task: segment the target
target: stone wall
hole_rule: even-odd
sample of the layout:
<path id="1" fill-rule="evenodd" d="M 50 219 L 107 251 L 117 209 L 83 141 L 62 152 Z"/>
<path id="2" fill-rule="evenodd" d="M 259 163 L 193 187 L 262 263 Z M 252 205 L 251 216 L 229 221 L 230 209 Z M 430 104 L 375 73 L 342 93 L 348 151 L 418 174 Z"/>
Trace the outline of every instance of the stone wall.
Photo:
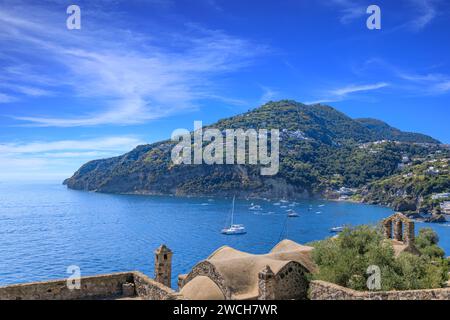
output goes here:
<path id="1" fill-rule="evenodd" d="M 310 289 L 309 296 L 311 300 L 450 300 L 450 288 L 422 290 L 396 291 L 367 292 L 362 292 L 342 287 L 338 285 L 322 281 L 312 281 L 310 284 Z"/>
<path id="2" fill-rule="evenodd" d="M 182 299 L 181 295 L 170 288 L 158 282 L 139 272 L 134 272 L 134 281 L 136 293 L 139 297 L 145 300 L 173 300 Z"/>
<path id="3" fill-rule="evenodd" d="M 0 287 L 0 300 L 66 300 L 89 299 L 95 299 L 108 298 L 122 295 L 122 284 L 133 282 L 133 273 L 117 273 L 98 276 L 86 277 L 81 277 L 81 289 L 69 290 L 67 286 L 66 280 L 60 280 L 32 283 L 13 285 L 4 287 Z"/>
<path id="4" fill-rule="evenodd" d="M 278 272 L 275 278 L 275 300 L 289 300 L 293 299 L 298 300 L 302 300 L 307 299 L 308 281 L 306 276 L 307 270 L 300 264 L 293 261 L 289 263 Z"/>
<path id="5" fill-rule="evenodd" d="M 103 299 L 114 299 L 128 297 L 137 297 L 150 300 L 159 300 L 178 299 L 181 297 L 175 291 L 138 272 L 128 272 L 86 277 L 81 277 L 81 288 L 72 290 L 68 289 L 66 280 L 60 280 L 32 283 L 13 285 L 0 287 L 0 300 L 80 300 Z"/>

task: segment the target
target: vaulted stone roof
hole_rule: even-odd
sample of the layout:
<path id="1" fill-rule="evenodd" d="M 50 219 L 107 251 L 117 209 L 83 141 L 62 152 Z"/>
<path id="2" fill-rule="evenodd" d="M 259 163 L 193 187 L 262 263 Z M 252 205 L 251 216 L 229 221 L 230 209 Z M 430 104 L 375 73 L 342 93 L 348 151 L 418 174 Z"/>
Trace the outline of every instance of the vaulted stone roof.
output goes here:
<path id="1" fill-rule="evenodd" d="M 240 251 L 227 246 L 221 247 L 213 253 L 205 260 L 197 264 L 187 276 L 184 282 L 187 288 L 183 288 L 181 292 L 183 295 L 190 294 L 195 284 L 195 291 L 200 290 L 211 291 L 211 294 L 216 295 L 215 288 L 208 282 L 204 280 L 189 284 L 189 282 L 194 281 L 197 276 L 204 276 L 210 279 L 219 287 L 223 294 L 228 299 L 252 299 L 258 297 L 258 275 L 267 265 L 274 272 L 275 276 L 286 271 L 287 269 L 291 269 L 293 264 L 299 264 L 305 273 L 314 272 L 316 267 L 311 258 L 312 247 L 304 246 L 289 240 L 284 240 L 278 244 L 267 254 L 258 255 Z"/>
<path id="2" fill-rule="evenodd" d="M 225 300 L 224 294 L 215 282 L 208 277 L 204 276 L 197 276 L 184 286 L 180 292 L 182 296 L 190 299 L 191 300 Z"/>

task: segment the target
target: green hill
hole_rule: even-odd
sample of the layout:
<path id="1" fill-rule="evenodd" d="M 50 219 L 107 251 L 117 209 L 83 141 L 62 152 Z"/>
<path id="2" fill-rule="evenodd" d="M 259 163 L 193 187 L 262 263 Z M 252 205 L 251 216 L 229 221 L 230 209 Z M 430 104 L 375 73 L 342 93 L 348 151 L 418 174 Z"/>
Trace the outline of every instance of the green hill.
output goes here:
<path id="1" fill-rule="evenodd" d="M 383 140 L 389 140 L 406 142 L 427 143 L 440 143 L 439 141 L 429 136 L 423 134 L 407 132 L 402 132 L 401 130 L 394 128 L 390 126 L 386 123 L 382 121 L 375 119 L 367 118 L 355 119 L 357 121 L 370 130 Z"/>
<path id="2" fill-rule="evenodd" d="M 306 105 L 292 101 L 280 101 L 269 103 L 243 114 L 221 120 L 210 126 L 222 130 L 226 129 L 275 128 L 281 131 L 280 152 L 280 170 L 276 176 L 260 176 L 260 167 L 248 165 L 173 165 L 170 157 L 174 142 L 166 141 L 140 146 L 122 156 L 109 159 L 91 161 L 83 166 L 70 178 L 64 182 L 69 188 L 102 192 L 148 194 L 209 195 L 230 195 L 236 193 L 241 196 L 270 197 L 307 197 L 324 194 L 328 190 L 342 186 L 359 187 L 395 173 L 405 151 L 412 156 L 428 154 L 430 146 L 415 145 L 413 140 L 402 143 L 387 143 L 377 146 L 376 152 L 368 152 L 364 146 L 373 141 L 385 139 L 378 131 L 363 124 L 328 106 L 320 105 Z M 408 135 L 411 139 L 416 136 Z M 438 144 L 432 148 L 439 148 Z"/>

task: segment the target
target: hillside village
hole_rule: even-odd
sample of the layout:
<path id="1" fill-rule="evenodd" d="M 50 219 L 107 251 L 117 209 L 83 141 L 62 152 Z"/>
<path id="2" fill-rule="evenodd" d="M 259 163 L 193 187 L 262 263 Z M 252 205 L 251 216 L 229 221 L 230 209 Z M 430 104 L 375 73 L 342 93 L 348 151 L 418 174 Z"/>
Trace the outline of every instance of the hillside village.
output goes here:
<path id="1" fill-rule="evenodd" d="M 450 175 L 449 164 L 450 160 L 449 151 L 450 149 L 448 145 L 442 145 L 437 150 L 436 145 L 423 143 L 414 143 L 411 145 L 423 148 L 428 151 L 417 156 L 407 152 L 403 153 L 397 169 L 394 175 L 380 180 L 346 194 L 342 195 L 342 190 L 336 190 L 342 199 L 350 199 L 365 202 L 388 205 L 399 211 L 411 214 L 418 213 L 431 214 L 435 216 L 425 220 L 431 222 L 446 221 L 440 214 L 449 214 L 450 188 Z M 361 145 L 360 148 L 374 154 L 378 153 L 383 145 L 390 143 L 400 145 L 403 143 L 396 141 L 386 141 L 386 140 Z"/>

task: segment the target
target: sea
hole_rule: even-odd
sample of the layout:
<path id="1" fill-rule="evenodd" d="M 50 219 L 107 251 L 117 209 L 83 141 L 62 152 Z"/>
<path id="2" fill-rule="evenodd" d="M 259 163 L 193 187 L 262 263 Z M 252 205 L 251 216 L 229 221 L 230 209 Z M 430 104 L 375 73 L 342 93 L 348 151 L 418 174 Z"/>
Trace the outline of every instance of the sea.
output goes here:
<path id="1" fill-rule="evenodd" d="M 59 182 L 18 183 L 0 183 L 0 286 L 11 284 L 67 278 L 69 266 L 79 266 L 82 276 L 136 270 L 153 277 L 154 270 L 154 249 L 165 243 L 173 252 L 172 286 L 176 286 L 177 276 L 188 272 L 197 263 L 205 259 L 218 248 L 225 245 L 248 252 L 258 254 L 267 253 L 281 240 L 287 238 L 302 244 L 332 236 L 330 228 L 347 225 L 375 224 L 394 212 L 385 207 L 345 202 L 314 200 L 285 201 L 281 199 L 271 200 L 236 200 L 234 222 L 245 225 L 247 231 L 245 235 L 222 235 L 221 230 L 230 223 L 232 203 L 230 198 L 160 196 L 118 195 L 69 190 Z M 426 226 L 436 230 L 440 238 L 440 244 L 450 255 L 450 224 L 432 224 L 416 223 L 416 230 Z M 299 216 L 295 218 L 287 218 L 287 210 L 294 210 Z"/>

